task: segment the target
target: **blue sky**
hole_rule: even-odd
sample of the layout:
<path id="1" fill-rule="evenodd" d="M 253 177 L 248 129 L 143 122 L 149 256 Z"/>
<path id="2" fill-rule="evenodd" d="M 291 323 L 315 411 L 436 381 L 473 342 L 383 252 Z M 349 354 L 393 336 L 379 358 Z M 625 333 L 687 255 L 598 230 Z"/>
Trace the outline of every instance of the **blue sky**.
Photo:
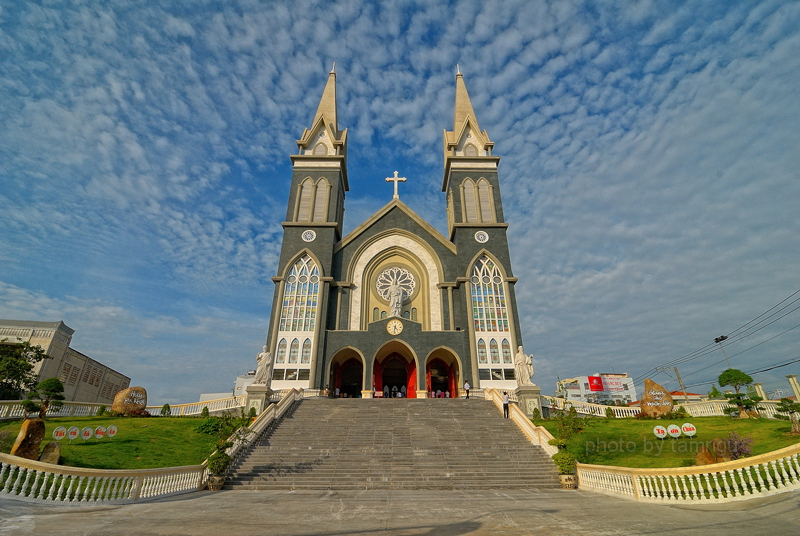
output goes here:
<path id="1" fill-rule="evenodd" d="M 682 357 L 735 330 L 800 289 L 800 103 L 800 3 L 792 2 L 478 2 L 83 1 L 0 1 L 0 318 L 64 321 L 76 331 L 73 347 L 123 372 L 148 389 L 151 403 L 195 401 L 200 393 L 230 391 L 235 375 L 251 369 L 266 335 L 290 175 L 289 155 L 313 117 L 331 64 L 336 61 L 340 128 L 349 128 L 349 190 L 345 226 L 349 231 L 391 199 L 391 186 L 382 181 L 396 169 L 410 181 L 400 186 L 402 200 L 443 232 L 446 225 L 442 192 L 442 130 L 452 128 L 455 64 L 463 71 L 481 128 L 487 130 L 501 158 L 501 181 L 526 351 L 535 354 L 536 382 L 552 394 L 556 378 L 611 371 L 650 376 L 673 389 L 677 384 L 649 369 Z M 752 371 L 800 357 L 800 313 L 792 313 L 726 348 L 733 366 Z M 679 363 L 687 385 L 709 381 L 722 370 L 720 351 Z M 788 389 L 784 375 L 800 372 L 800 362 L 756 375 L 768 388 Z"/>

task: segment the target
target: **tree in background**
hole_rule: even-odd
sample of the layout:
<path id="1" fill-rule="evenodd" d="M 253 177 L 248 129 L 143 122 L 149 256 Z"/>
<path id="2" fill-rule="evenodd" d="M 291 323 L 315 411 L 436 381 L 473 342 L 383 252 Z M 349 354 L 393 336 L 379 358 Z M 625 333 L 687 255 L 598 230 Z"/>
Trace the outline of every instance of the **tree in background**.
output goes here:
<path id="1" fill-rule="evenodd" d="M 800 414 L 800 403 L 794 401 L 788 398 L 781 398 L 779 403 L 776 408 L 776 412 L 788 415 L 792 425 L 791 433 L 800 434 L 800 420 L 798 420 L 798 414 Z"/>
<path id="2" fill-rule="evenodd" d="M 15 343 L 9 343 L 7 338 L 0 341 L 0 400 L 20 400 L 24 394 L 36 385 L 36 376 L 33 371 L 36 364 L 49 357 L 40 346 L 31 346 L 29 342 Z"/>
<path id="3" fill-rule="evenodd" d="M 50 408 L 56 409 L 62 407 L 64 398 L 63 394 L 64 388 L 62 382 L 57 378 L 50 378 L 39 382 L 33 390 L 29 392 L 26 398 L 21 404 L 24 410 L 28 413 L 38 412 L 39 419 L 43 419 Z"/>
<path id="4" fill-rule="evenodd" d="M 708 399 L 713 400 L 717 400 L 724 399 L 724 397 L 723 393 L 718 390 L 716 386 L 717 385 L 712 385 L 712 389 L 708 393 Z"/>
<path id="5" fill-rule="evenodd" d="M 718 382 L 721 387 L 730 386 L 734 388 L 737 394 L 742 386 L 749 385 L 753 383 L 752 377 L 738 369 L 733 369 L 729 368 L 722 372 L 718 378 Z"/>

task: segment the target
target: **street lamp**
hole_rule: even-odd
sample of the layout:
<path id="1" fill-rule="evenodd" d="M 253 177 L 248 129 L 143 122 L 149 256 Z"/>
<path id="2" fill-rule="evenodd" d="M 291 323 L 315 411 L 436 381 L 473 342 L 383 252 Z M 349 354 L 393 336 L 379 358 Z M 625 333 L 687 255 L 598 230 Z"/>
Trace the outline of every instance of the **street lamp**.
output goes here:
<path id="1" fill-rule="evenodd" d="M 719 344 L 729 369 L 731 368 L 729 361 L 723 347 L 722 342 L 726 340 L 727 340 L 728 336 L 723 335 L 714 339 L 714 342 Z"/>

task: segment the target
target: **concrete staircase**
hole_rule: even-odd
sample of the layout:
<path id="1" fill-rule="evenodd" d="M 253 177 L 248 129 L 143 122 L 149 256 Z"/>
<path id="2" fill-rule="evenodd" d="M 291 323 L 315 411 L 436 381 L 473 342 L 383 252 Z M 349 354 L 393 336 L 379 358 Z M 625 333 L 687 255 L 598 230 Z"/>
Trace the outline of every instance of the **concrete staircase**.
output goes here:
<path id="1" fill-rule="evenodd" d="M 250 444 L 247 454 L 231 465 L 224 489 L 338 489 L 480 489 L 503 488 L 558 488 L 559 484 L 556 467 L 541 448 L 530 444 L 519 429 L 502 415 L 490 401 L 474 399 L 306 399 L 284 416 L 283 421 Z"/>

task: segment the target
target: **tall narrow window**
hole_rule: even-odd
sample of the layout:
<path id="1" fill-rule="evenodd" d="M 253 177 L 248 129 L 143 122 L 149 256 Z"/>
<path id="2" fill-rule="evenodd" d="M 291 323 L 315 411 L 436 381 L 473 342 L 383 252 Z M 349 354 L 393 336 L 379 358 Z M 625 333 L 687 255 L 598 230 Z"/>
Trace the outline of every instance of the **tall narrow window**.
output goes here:
<path id="1" fill-rule="evenodd" d="M 508 316 L 502 276 L 498 267 L 488 256 L 484 255 L 476 263 L 470 280 L 473 316 L 473 326 L 475 332 L 509 332 Z"/>
<path id="2" fill-rule="evenodd" d="M 500 359 L 498 345 L 496 339 L 490 339 L 490 344 L 491 364 L 500 364 Z"/>
<path id="3" fill-rule="evenodd" d="M 316 264 L 308 255 L 304 255 L 291 268 L 286 280 L 279 327 L 280 331 L 314 331 L 315 323 L 318 301 L 319 289 L 319 270 Z"/>
<path id="4" fill-rule="evenodd" d="M 464 200 L 464 216 L 466 222 L 477 222 L 478 220 L 476 206 L 475 185 L 471 179 L 466 179 L 463 184 Z"/>
<path id="5" fill-rule="evenodd" d="M 380 317 L 379 315 L 380 315 L 379 309 L 376 307 L 374 309 L 373 307 L 372 320 L 374 321 L 378 321 Z"/>
<path id="6" fill-rule="evenodd" d="M 299 343 L 298 339 L 293 339 L 290 347 L 289 356 L 289 363 L 298 363 Z"/>
<path id="7" fill-rule="evenodd" d="M 508 339 L 503 339 L 502 343 L 502 347 L 503 359 L 504 364 L 512 364 L 513 360 L 510 345 Z"/>
<path id="8" fill-rule="evenodd" d="M 326 212 L 329 191 L 330 187 L 328 182 L 324 178 L 319 180 L 316 186 L 316 189 L 312 221 L 327 221 Z"/>
<path id="9" fill-rule="evenodd" d="M 311 339 L 308 338 L 304 341 L 302 350 L 301 363 L 310 363 L 311 359 L 311 352 L 312 346 Z"/>
<path id="10" fill-rule="evenodd" d="M 411 311 L 411 320 L 413 321 L 417 321 L 418 319 L 418 317 L 417 308 L 412 308 Z"/>
<path id="11" fill-rule="evenodd" d="M 278 345 L 276 360 L 277 363 L 284 363 L 286 358 L 287 344 L 286 339 L 281 339 Z"/>
<path id="12" fill-rule="evenodd" d="M 300 187 L 297 217 L 297 221 L 309 221 L 314 187 L 314 184 L 311 178 L 306 178 L 302 183 Z"/>
<path id="13" fill-rule="evenodd" d="M 481 178 L 478 182 L 477 186 L 480 209 L 481 214 L 480 219 L 481 221 L 486 223 L 494 221 L 492 210 L 493 199 L 492 198 L 491 186 L 486 179 Z"/>
<path id="14" fill-rule="evenodd" d="M 478 360 L 479 364 L 488 364 L 487 358 L 486 345 L 484 339 L 479 339 L 477 344 L 478 356 Z"/>

